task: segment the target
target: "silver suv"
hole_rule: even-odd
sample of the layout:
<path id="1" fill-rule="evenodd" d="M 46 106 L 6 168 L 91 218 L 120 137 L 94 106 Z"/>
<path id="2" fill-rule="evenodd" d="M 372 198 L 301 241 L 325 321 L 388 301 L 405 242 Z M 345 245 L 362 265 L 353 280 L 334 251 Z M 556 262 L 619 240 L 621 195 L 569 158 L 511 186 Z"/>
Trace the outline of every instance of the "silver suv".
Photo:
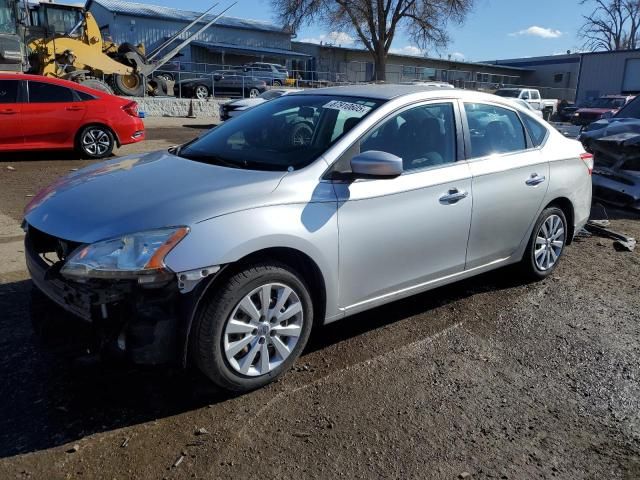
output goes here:
<path id="1" fill-rule="evenodd" d="M 289 369 L 303 350 L 313 324 L 329 323 L 392 301 L 500 267 L 516 264 L 522 274 L 539 280 L 551 274 L 576 231 L 587 221 L 590 209 L 592 160 L 577 141 L 569 140 L 530 113 L 499 97 L 473 92 L 414 86 L 387 85 L 320 89 L 291 94 L 263 104 L 215 128 L 202 137 L 170 151 L 116 159 L 75 172 L 39 193 L 27 208 L 25 218 L 27 263 L 36 288 L 36 300 L 42 304 L 42 294 L 93 326 L 101 348 L 119 352 L 135 363 L 173 362 L 197 365 L 213 382 L 228 390 L 245 391 L 265 385 Z"/>

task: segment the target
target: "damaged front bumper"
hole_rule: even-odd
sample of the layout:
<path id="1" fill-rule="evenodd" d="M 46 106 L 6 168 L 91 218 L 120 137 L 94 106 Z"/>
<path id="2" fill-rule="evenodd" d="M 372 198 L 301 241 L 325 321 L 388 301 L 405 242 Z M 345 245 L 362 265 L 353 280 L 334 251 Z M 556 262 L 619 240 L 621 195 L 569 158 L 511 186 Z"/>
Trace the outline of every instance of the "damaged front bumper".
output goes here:
<path id="1" fill-rule="evenodd" d="M 32 228 L 28 228 L 25 244 L 26 265 L 36 288 L 50 300 L 77 318 L 65 315 L 65 320 L 83 322 L 90 326 L 91 335 L 87 339 L 87 349 L 103 356 L 115 356 L 137 364 L 154 365 L 172 363 L 185 364 L 188 332 L 201 294 L 200 281 L 218 270 L 210 268 L 175 276 L 160 284 L 145 285 L 133 280 L 91 280 L 80 282 L 67 279 L 59 273 L 64 261 L 50 261 L 49 257 L 57 255 L 58 248 L 53 248 L 56 241 L 65 242 L 51 237 L 42 240 L 47 235 Z"/>

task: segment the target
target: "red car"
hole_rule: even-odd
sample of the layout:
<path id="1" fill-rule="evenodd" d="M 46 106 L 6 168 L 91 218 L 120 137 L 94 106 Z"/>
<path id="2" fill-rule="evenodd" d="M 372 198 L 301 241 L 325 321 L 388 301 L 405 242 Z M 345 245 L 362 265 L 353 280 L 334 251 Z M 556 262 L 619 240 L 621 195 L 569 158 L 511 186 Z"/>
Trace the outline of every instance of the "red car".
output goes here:
<path id="1" fill-rule="evenodd" d="M 634 98 L 633 96 L 615 95 L 607 95 L 599 98 L 592 103 L 587 107 L 579 108 L 573 115 L 571 119 L 571 124 L 586 126 L 593 122 L 602 118 L 608 118 L 612 116 L 625 105 Z"/>
<path id="2" fill-rule="evenodd" d="M 0 74 L 0 152 L 28 150 L 75 149 L 80 155 L 90 158 L 103 158 L 110 155 L 115 147 L 142 141 L 145 137 L 144 125 L 138 114 L 138 106 L 136 102 L 85 87 L 76 83 L 39 76 L 19 74 Z"/>

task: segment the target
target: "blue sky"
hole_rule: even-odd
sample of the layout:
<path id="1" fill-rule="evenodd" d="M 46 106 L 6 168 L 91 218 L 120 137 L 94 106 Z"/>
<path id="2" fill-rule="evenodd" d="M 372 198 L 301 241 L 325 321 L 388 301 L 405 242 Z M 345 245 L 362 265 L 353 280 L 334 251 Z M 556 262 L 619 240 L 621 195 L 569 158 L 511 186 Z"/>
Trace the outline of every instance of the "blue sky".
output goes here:
<path id="1" fill-rule="evenodd" d="M 439 51 L 432 49 L 427 52 L 429 56 L 446 56 L 474 61 L 554 54 L 579 49 L 581 41 L 576 36 L 582 20 L 581 14 L 590 13 L 590 6 L 580 6 L 578 0 L 476 0 L 476 6 L 462 27 L 452 26 L 448 29 L 452 40 L 449 46 Z M 328 41 L 346 46 L 357 46 L 348 32 L 336 32 L 323 26 L 314 25 L 301 28 L 297 36 L 297 40 Z M 276 21 L 268 0 L 238 0 L 238 4 L 229 11 L 229 15 L 261 20 Z M 392 47 L 395 51 L 419 55 L 419 50 L 405 35 L 400 34 Z M 211 4 L 213 0 L 183 0 L 179 3 L 184 9 L 202 11 Z M 136 0 L 143 3 L 157 4 L 176 8 L 175 0 Z M 221 6 L 232 2 L 223 0 Z"/>

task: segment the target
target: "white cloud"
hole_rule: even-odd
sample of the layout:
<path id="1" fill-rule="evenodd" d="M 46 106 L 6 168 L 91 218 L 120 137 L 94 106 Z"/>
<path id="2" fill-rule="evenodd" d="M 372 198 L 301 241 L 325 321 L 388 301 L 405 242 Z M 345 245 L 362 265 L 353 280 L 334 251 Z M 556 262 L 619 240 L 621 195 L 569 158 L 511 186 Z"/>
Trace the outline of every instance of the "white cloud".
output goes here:
<path id="1" fill-rule="evenodd" d="M 450 54 L 452 60 L 458 60 L 462 61 L 466 58 L 464 54 L 460 52 L 454 52 Z"/>
<path id="2" fill-rule="evenodd" d="M 529 28 L 515 32 L 509 34 L 509 36 L 524 36 L 522 35 L 531 36 L 535 36 L 546 39 L 553 38 L 557 38 L 563 35 L 563 31 L 537 26 L 531 26 Z"/>
<path id="3" fill-rule="evenodd" d="M 356 39 L 344 32 L 333 31 L 327 34 L 323 34 L 316 37 L 304 38 L 299 41 L 303 42 L 312 43 L 321 44 L 319 43 L 347 46 L 353 45 L 355 43 Z"/>
<path id="4" fill-rule="evenodd" d="M 391 48 L 389 53 L 405 55 L 422 56 L 424 55 L 424 52 L 419 48 L 415 46 L 409 45 L 399 48 Z"/>

